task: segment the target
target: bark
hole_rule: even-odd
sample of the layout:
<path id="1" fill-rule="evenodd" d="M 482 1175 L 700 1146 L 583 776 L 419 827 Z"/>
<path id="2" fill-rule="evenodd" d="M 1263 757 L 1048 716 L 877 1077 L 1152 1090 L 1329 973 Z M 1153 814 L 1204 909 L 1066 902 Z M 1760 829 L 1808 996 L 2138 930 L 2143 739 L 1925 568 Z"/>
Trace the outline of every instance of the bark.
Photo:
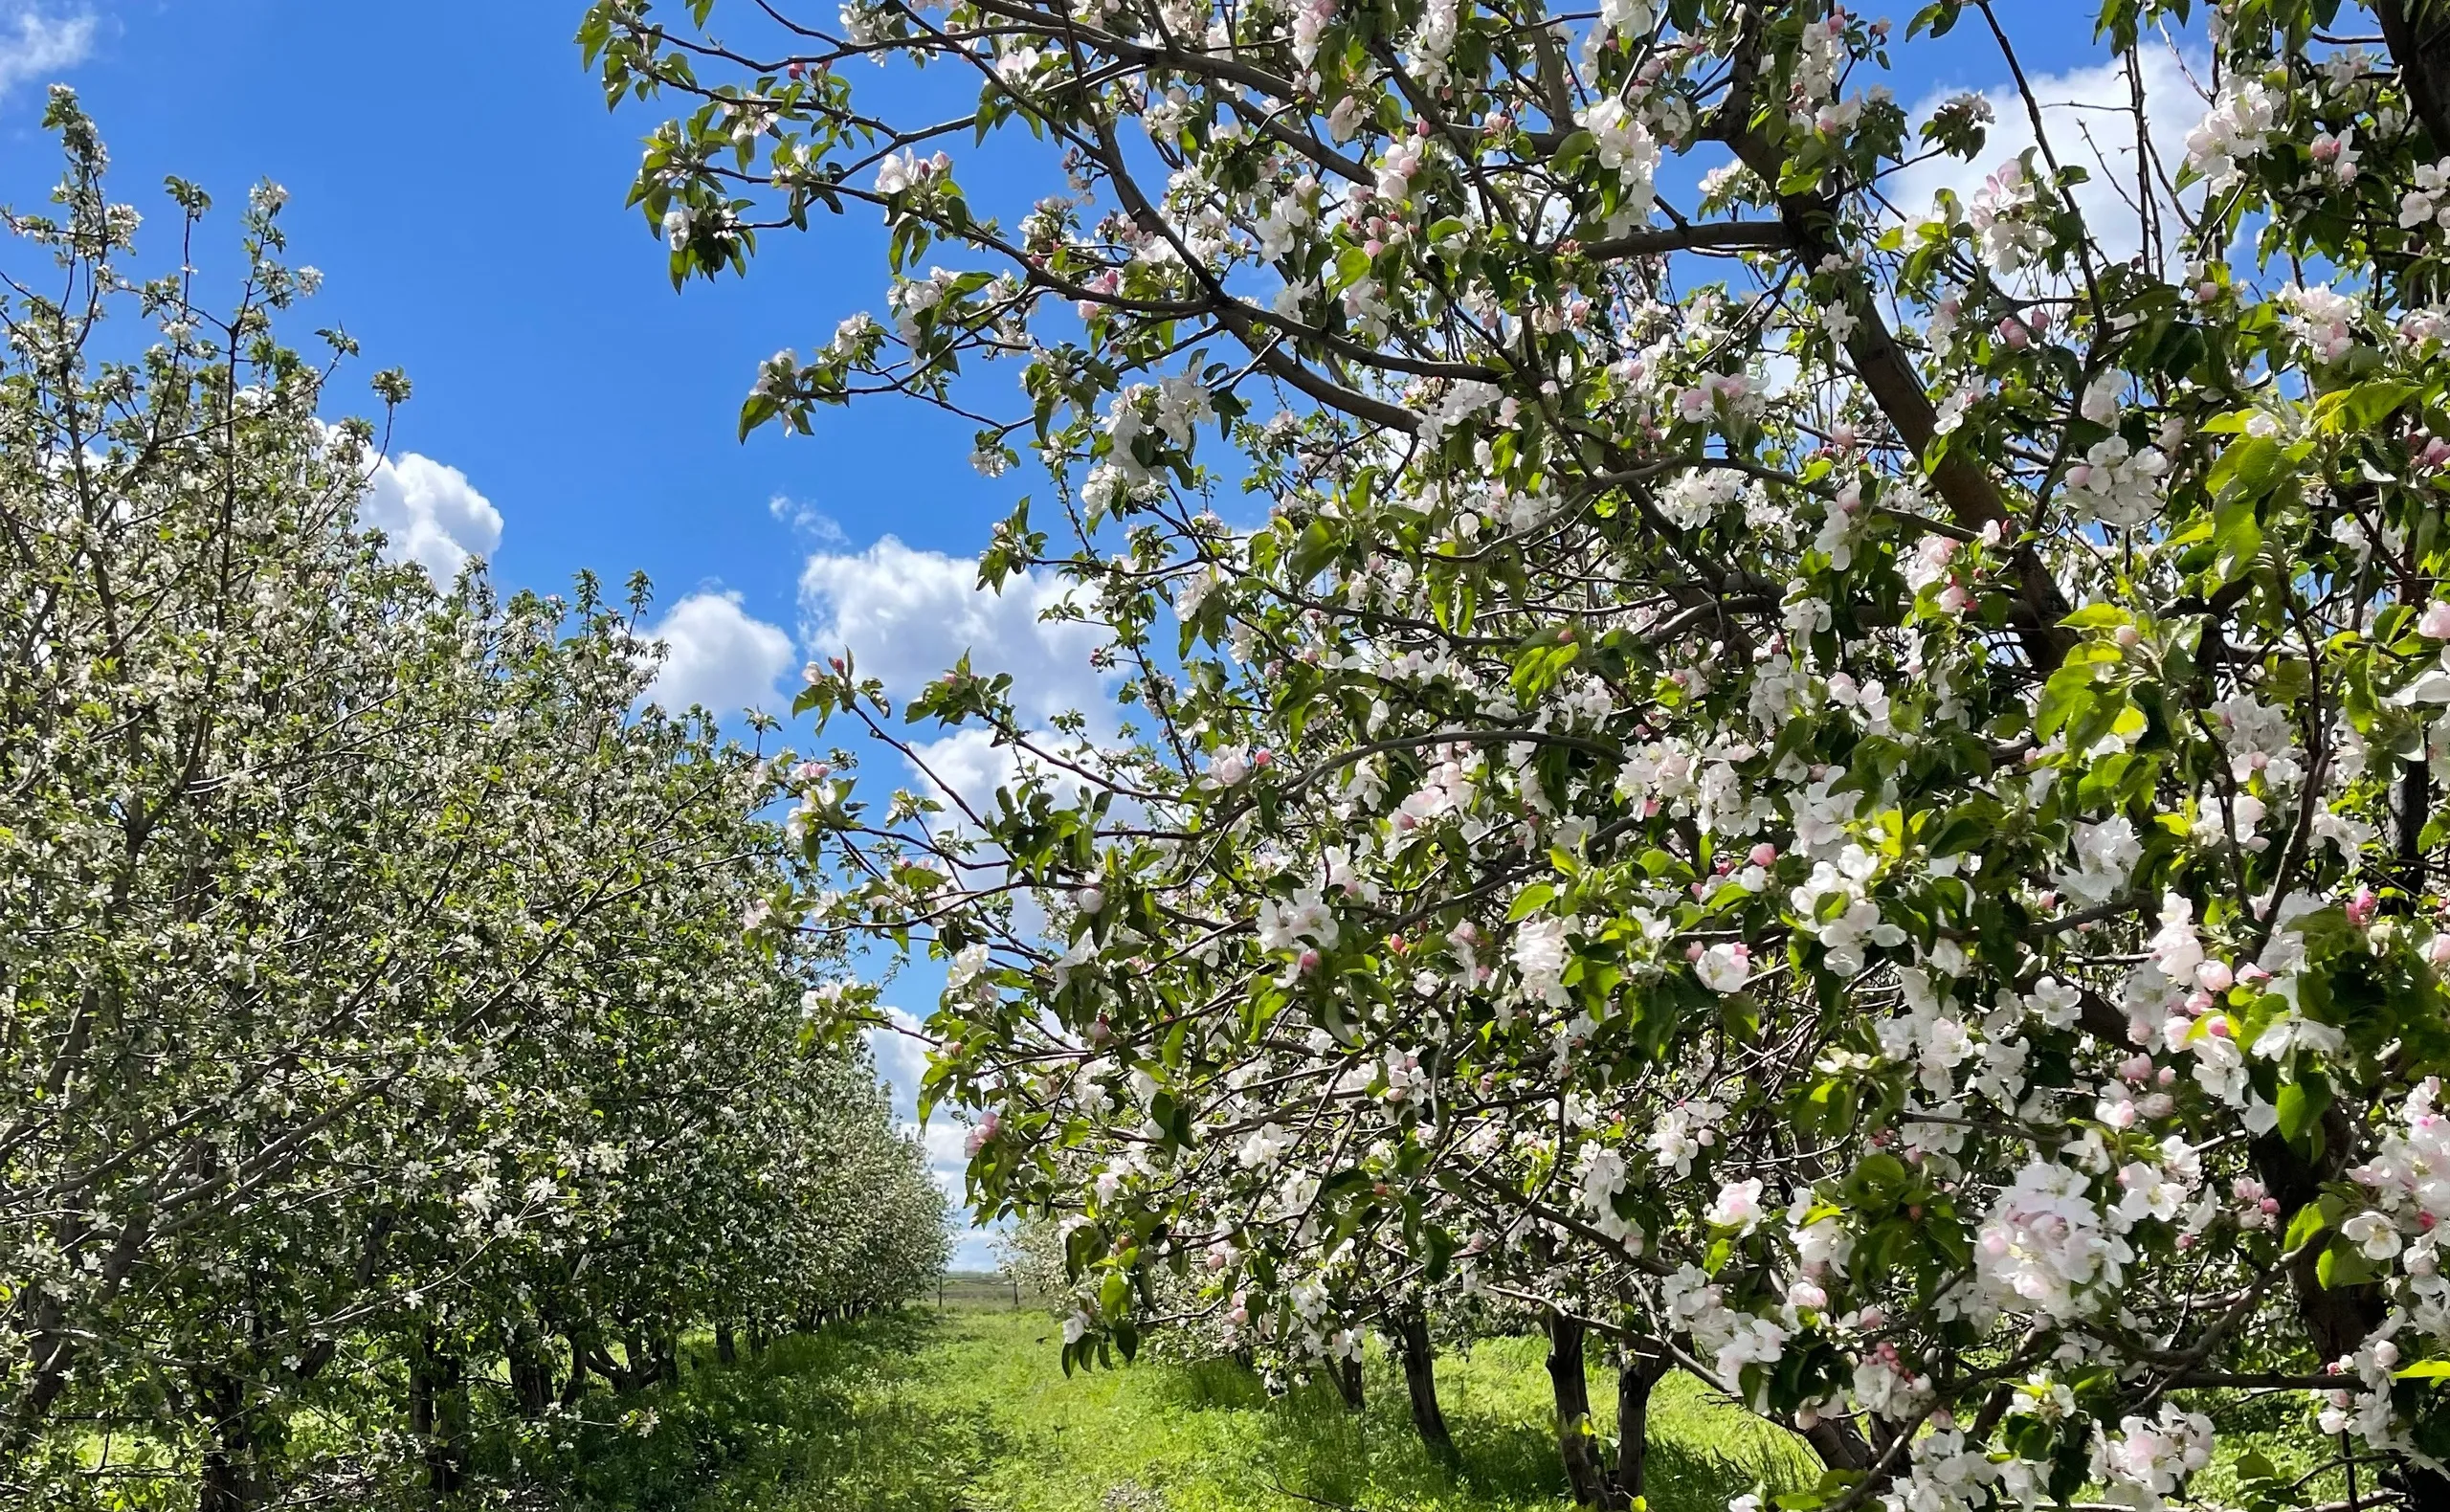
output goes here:
<path id="1" fill-rule="evenodd" d="M 1364 1404 L 1361 1360 L 1356 1356 L 1335 1362 L 1330 1368 L 1330 1374 L 1345 1407 L 1348 1411 L 1357 1412 L 1363 1410 Z"/>
<path id="2" fill-rule="evenodd" d="M 1843 1419 L 1822 1418 L 1802 1432 L 1808 1442 L 1826 1467 L 1851 1471 L 1868 1471 L 1877 1457 L 1854 1427 Z"/>
<path id="3" fill-rule="evenodd" d="M 1617 1391 L 1618 1418 L 1618 1443 L 1614 1487 L 1618 1505 L 1626 1505 L 1644 1496 L 1647 1457 L 1647 1410 L 1654 1388 L 1672 1367 L 1664 1351 L 1655 1357 L 1644 1357 L 1637 1352 L 1629 1354 L 1619 1370 Z"/>
<path id="4" fill-rule="evenodd" d="M 210 1369 L 198 1381 L 197 1403 L 208 1427 L 200 1469 L 197 1505 L 200 1512 L 243 1512 L 258 1504 L 261 1497 L 243 1384 L 223 1370 Z"/>
<path id="5" fill-rule="evenodd" d="M 1594 1447 L 1586 1370 L 1585 1325 L 1581 1321 L 1553 1308 L 1547 1318 L 1550 1346 L 1546 1360 L 1556 1409 L 1556 1429 L 1559 1451 L 1574 1501 L 1582 1506 L 1607 1506 L 1607 1488 Z"/>
<path id="6" fill-rule="evenodd" d="M 412 1364 L 410 1382 L 411 1431 L 423 1444 L 429 1497 L 437 1502 L 457 1494 L 463 1484 L 467 1456 L 465 1382 L 459 1358 L 438 1348 L 430 1333 Z"/>
<path id="7" fill-rule="evenodd" d="M 576 1407 L 584 1398 L 590 1374 L 588 1353 L 574 1338 L 571 1342 L 571 1361 L 569 1373 L 559 1396 L 559 1401 L 565 1410 Z"/>
<path id="8" fill-rule="evenodd" d="M 1434 1350 L 1425 1311 L 1403 1312 L 1397 1319 L 1397 1342 L 1407 1387 L 1413 1423 L 1423 1443 L 1437 1458 L 1450 1463 L 1458 1457 L 1437 1396 L 1434 1369 Z"/>
<path id="9" fill-rule="evenodd" d="M 2398 65 L 2416 114 L 2425 126 L 2436 153 L 2450 152 L 2450 9 L 2422 0 L 2412 6 L 2401 0 L 2376 0 L 2372 7 L 2394 62 Z"/>
<path id="10" fill-rule="evenodd" d="M 2404 762 L 2394 795 L 2398 884 L 2406 896 L 2397 907 L 2412 911 L 2416 900 L 2423 893 L 2428 874 L 2421 838 L 2432 806 L 2429 763 L 2418 761 Z"/>
<path id="11" fill-rule="evenodd" d="M 503 1323 L 501 1329 L 508 1374 L 522 1415 L 531 1420 L 542 1417 L 554 1398 L 554 1368 L 548 1344 L 532 1320 L 523 1315 Z"/>
<path id="12" fill-rule="evenodd" d="M 629 1392 L 643 1383 L 631 1367 L 614 1358 L 602 1344 L 590 1341 L 584 1359 L 585 1363 L 607 1381 L 616 1392 Z"/>
<path id="13" fill-rule="evenodd" d="M 738 1357 L 732 1324 L 726 1321 L 718 1323 L 716 1326 L 716 1344 L 718 1360 L 722 1365 L 730 1366 L 736 1364 Z"/>

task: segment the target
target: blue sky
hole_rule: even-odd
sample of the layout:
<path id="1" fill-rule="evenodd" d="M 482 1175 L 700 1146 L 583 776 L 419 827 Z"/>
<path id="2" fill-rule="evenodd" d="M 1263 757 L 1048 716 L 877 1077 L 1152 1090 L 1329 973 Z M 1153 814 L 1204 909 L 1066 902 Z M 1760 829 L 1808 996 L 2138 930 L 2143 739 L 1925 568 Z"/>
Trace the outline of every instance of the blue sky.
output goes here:
<path id="1" fill-rule="evenodd" d="M 166 226 L 165 173 L 202 183 L 222 206 L 203 235 L 205 268 L 226 272 L 244 190 L 263 177 L 287 187 L 292 259 L 322 268 L 327 281 L 292 334 L 338 323 L 363 343 L 365 359 L 335 394 L 334 415 L 365 404 L 364 380 L 379 367 L 404 367 L 416 384 L 373 506 L 390 524 L 422 527 L 443 560 L 455 545 L 485 550 L 502 583 L 554 589 L 587 567 L 615 585 L 640 567 L 653 577 L 672 633 L 679 691 L 727 708 L 791 684 L 810 652 L 847 638 L 868 667 L 903 688 L 975 645 L 982 664 L 1027 678 L 1039 715 L 1096 696 L 1081 638 L 1035 624 L 1036 584 L 999 604 L 970 593 L 968 560 L 1030 479 L 983 480 L 969 467 L 969 426 L 890 400 L 818 413 L 813 436 L 734 438 L 737 409 L 759 360 L 779 347 L 819 345 L 847 313 L 881 305 L 883 232 L 867 219 L 819 220 L 812 234 L 768 238 L 750 278 L 672 291 L 659 243 L 623 202 L 653 107 L 610 114 L 571 42 L 581 0 L 0 0 L 0 201 L 33 209 L 56 176 L 56 150 L 37 126 L 47 82 L 75 84 L 114 151 L 117 191 Z M 2091 8 L 2023 1 L 2002 6 L 2030 73 L 2047 77 L 2087 54 Z M 1995 89 L 2006 72 L 1971 19 L 1895 86 L 1909 104 L 1944 88 Z M 918 970 L 890 998 L 924 1013 L 941 973 Z M 2180 138 L 2201 107 L 2181 100 L 2154 128 Z M 934 1131 L 943 1173 L 957 1171 L 959 1130 Z M 912 1056 L 887 1046 L 888 1072 L 908 1087 Z M 2016 109 L 1993 139 L 2007 152 L 2019 145 Z M 971 1237 L 961 1261 L 985 1264 L 984 1241 Z"/>

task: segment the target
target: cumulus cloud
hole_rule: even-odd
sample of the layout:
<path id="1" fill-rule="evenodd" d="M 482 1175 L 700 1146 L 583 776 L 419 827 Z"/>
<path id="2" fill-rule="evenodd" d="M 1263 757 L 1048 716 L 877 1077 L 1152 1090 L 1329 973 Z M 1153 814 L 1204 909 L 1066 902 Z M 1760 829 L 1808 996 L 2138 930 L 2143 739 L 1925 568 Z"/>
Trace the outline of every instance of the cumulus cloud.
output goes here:
<path id="1" fill-rule="evenodd" d="M 909 693 L 947 670 L 968 652 L 976 673 L 1013 673 L 1017 710 L 1035 723 L 1069 708 L 1091 709 L 1102 703 L 1103 676 L 1090 665 L 1089 656 L 1103 637 L 1097 626 L 1041 620 L 1042 611 L 1062 602 L 1074 589 L 1043 571 L 1013 578 L 1000 594 L 977 588 L 975 562 L 914 548 L 888 535 L 861 552 L 813 554 L 802 572 L 800 590 L 812 651 L 822 656 L 850 652 L 861 676 L 878 676 L 896 696 Z"/>
<path id="2" fill-rule="evenodd" d="M 921 1143 L 932 1176 L 945 1192 L 957 1217 L 952 1262 L 955 1269 L 991 1270 L 996 1266 L 992 1246 L 995 1232 L 969 1227 L 971 1215 L 964 1204 L 967 1164 L 966 1126 L 940 1115 L 921 1129 L 916 1121 L 916 1091 L 925 1069 L 926 1046 L 919 1036 L 920 1020 L 898 1007 L 885 1008 L 891 1027 L 878 1026 L 865 1033 L 880 1077 L 887 1082 L 899 1124 Z"/>
<path id="3" fill-rule="evenodd" d="M 487 557 L 500 544 L 503 521 L 497 508 L 457 469 L 412 452 L 376 461 L 359 510 L 362 524 L 383 531 L 388 540 L 384 554 L 392 561 L 414 561 L 441 586 L 451 585 L 468 559 Z"/>
<path id="4" fill-rule="evenodd" d="M 2138 194 L 2137 146 L 2130 80 L 2123 63 L 2110 63 L 2030 78 L 2053 149 L 2062 167 L 2082 167 L 2091 176 L 2073 194 L 2105 256 L 2114 261 L 2133 257 L 2145 245 L 2136 201 Z M 1971 163 L 1938 156 L 1913 164 L 1884 181 L 1883 189 L 1904 214 L 1920 215 L 1942 187 L 1951 189 L 1965 203 L 1995 168 L 2037 144 L 2032 119 L 2023 96 L 2009 82 L 1980 91 L 1995 115 L 1983 149 Z M 2206 103 L 2178 54 L 2165 48 L 2145 50 L 2140 58 L 2154 199 L 2167 208 L 2166 185 L 2185 160 L 2185 139 L 2206 113 Z M 1908 113 L 1917 129 L 1946 101 L 1965 91 L 1934 91 Z M 2207 64 L 2193 60 L 2194 78 L 2207 78 Z"/>
<path id="5" fill-rule="evenodd" d="M 90 54 L 97 31 L 97 17 L 88 10 L 69 12 L 19 0 L 7 0 L 0 4 L 0 97 L 8 94 L 23 82 L 48 82 L 53 76 L 80 62 Z"/>
<path id="6" fill-rule="evenodd" d="M 677 601 L 651 633 L 665 648 L 665 658 L 646 697 L 669 709 L 679 710 L 701 704 L 721 715 L 747 707 L 773 709 L 789 703 L 776 693 L 776 680 L 792 662 L 792 641 L 783 630 L 747 614 L 737 592 L 700 591 Z"/>
<path id="7" fill-rule="evenodd" d="M 848 652 L 860 677 L 879 677 L 892 695 L 902 699 L 968 656 L 979 675 L 1010 673 L 1015 712 L 1035 729 L 1066 710 L 1080 709 L 1103 729 L 1107 675 L 1091 666 L 1090 655 L 1105 638 L 1100 627 L 1039 617 L 1077 589 L 1044 571 L 1017 576 L 998 594 L 978 588 L 974 561 L 910 547 L 889 535 L 858 553 L 819 553 L 808 559 L 800 584 L 807 644 L 820 657 Z M 1010 747 L 995 747 L 984 729 L 960 729 L 918 746 L 927 775 L 940 789 L 982 800 L 1013 775 L 1016 755 Z"/>

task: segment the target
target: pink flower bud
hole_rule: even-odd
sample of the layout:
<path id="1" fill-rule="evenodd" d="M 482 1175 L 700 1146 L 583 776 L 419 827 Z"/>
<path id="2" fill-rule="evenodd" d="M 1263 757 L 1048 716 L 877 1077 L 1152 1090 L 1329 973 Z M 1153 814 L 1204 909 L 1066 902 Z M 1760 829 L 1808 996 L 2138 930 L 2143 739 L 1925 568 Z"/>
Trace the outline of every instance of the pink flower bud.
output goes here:
<path id="1" fill-rule="evenodd" d="M 2197 982 L 2206 991 L 2216 994 L 2227 991 L 2234 982 L 2234 975 L 2231 968 L 2227 964 L 2215 960 L 2207 960 L 2198 967 L 2195 973 Z"/>
<path id="2" fill-rule="evenodd" d="M 2428 638 L 2439 640 L 2450 639 L 2450 601 L 2437 600 L 2427 605 L 2417 620 L 2418 633 Z M 2439 441 L 2435 441 L 2434 446 L 2443 445 Z"/>

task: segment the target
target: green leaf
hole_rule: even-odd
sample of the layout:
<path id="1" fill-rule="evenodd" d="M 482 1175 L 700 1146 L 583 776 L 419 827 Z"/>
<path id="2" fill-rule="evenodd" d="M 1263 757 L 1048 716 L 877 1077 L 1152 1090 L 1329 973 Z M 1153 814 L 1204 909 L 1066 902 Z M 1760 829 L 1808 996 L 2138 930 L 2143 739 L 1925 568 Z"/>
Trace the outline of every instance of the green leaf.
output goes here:
<path id="1" fill-rule="evenodd" d="M 1590 130 L 1578 129 L 1567 134 L 1550 160 L 1551 167 L 1560 173 L 1571 173 L 1583 159 L 1592 152 L 1595 145 L 1595 139 Z"/>
<path id="2" fill-rule="evenodd" d="M 2375 430 L 2384 419 L 2420 391 L 2415 385 L 2395 381 L 2371 380 L 2322 395 L 2313 406 L 2316 425 L 2329 434 L 2349 434 Z"/>
<path id="3" fill-rule="evenodd" d="M 2245 435 L 2223 451 L 2207 477 L 2207 485 L 2216 498 L 2223 500 L 2257 500 L 2269 491 L 2283 472 L 2286 459 L 2284 450 L 2278 442 L 2266 436 Z"/>
<path id="4" fill-rule="evenodd" d="M 2318 1074 L 2309 1073 L 2281 1086 L 2276 1101 L 2277 1122 L 2283 1138 L 2293 1145 L 2302 1144 L 2308 1132 L 2316 1127 L 2322 1114 L 2331 1101 L 2333 1095 L 2327 1079 Z"/>
<path id="5" fill-rule="evenodd" d="M 1554 899 L 1556 891 L 1552 885 L 1546 883 L 1535 883 L 1519 893 L 1508 912 L 1507 919 L 1509 923 L 1518 922 L 1546 905 Z"/>
<path id="6" fill-rule="evenodd" d="M 2224 583 L 2236 580 L 2251 566 L 2262 544 L 2263 532 L 2253 503 L 2240 501 L 2221 505 L 2216 513 L 2214 542 L 2216 575 Z"/>
<path id="7" fill-rule="evenodd" d="M 2376 1267 L 2362 1252 L 2341 1239 L 2336 1240 L 2319 1256 L 2316 1268 L 2318 1280 L 2325 1289 L 2336 1290 L 2362 1284 L 2373 1279 Z"/>
<path id="8" fill-rule="evenodd" d="M 2314 1202 L 2303 1207 L 2292 1220 L 2283 1240 L 2283 1251 L 2292 1253 L 2297 1251 L 2327 1228 L 2331 1220 L 2322 1202 Z"/>

